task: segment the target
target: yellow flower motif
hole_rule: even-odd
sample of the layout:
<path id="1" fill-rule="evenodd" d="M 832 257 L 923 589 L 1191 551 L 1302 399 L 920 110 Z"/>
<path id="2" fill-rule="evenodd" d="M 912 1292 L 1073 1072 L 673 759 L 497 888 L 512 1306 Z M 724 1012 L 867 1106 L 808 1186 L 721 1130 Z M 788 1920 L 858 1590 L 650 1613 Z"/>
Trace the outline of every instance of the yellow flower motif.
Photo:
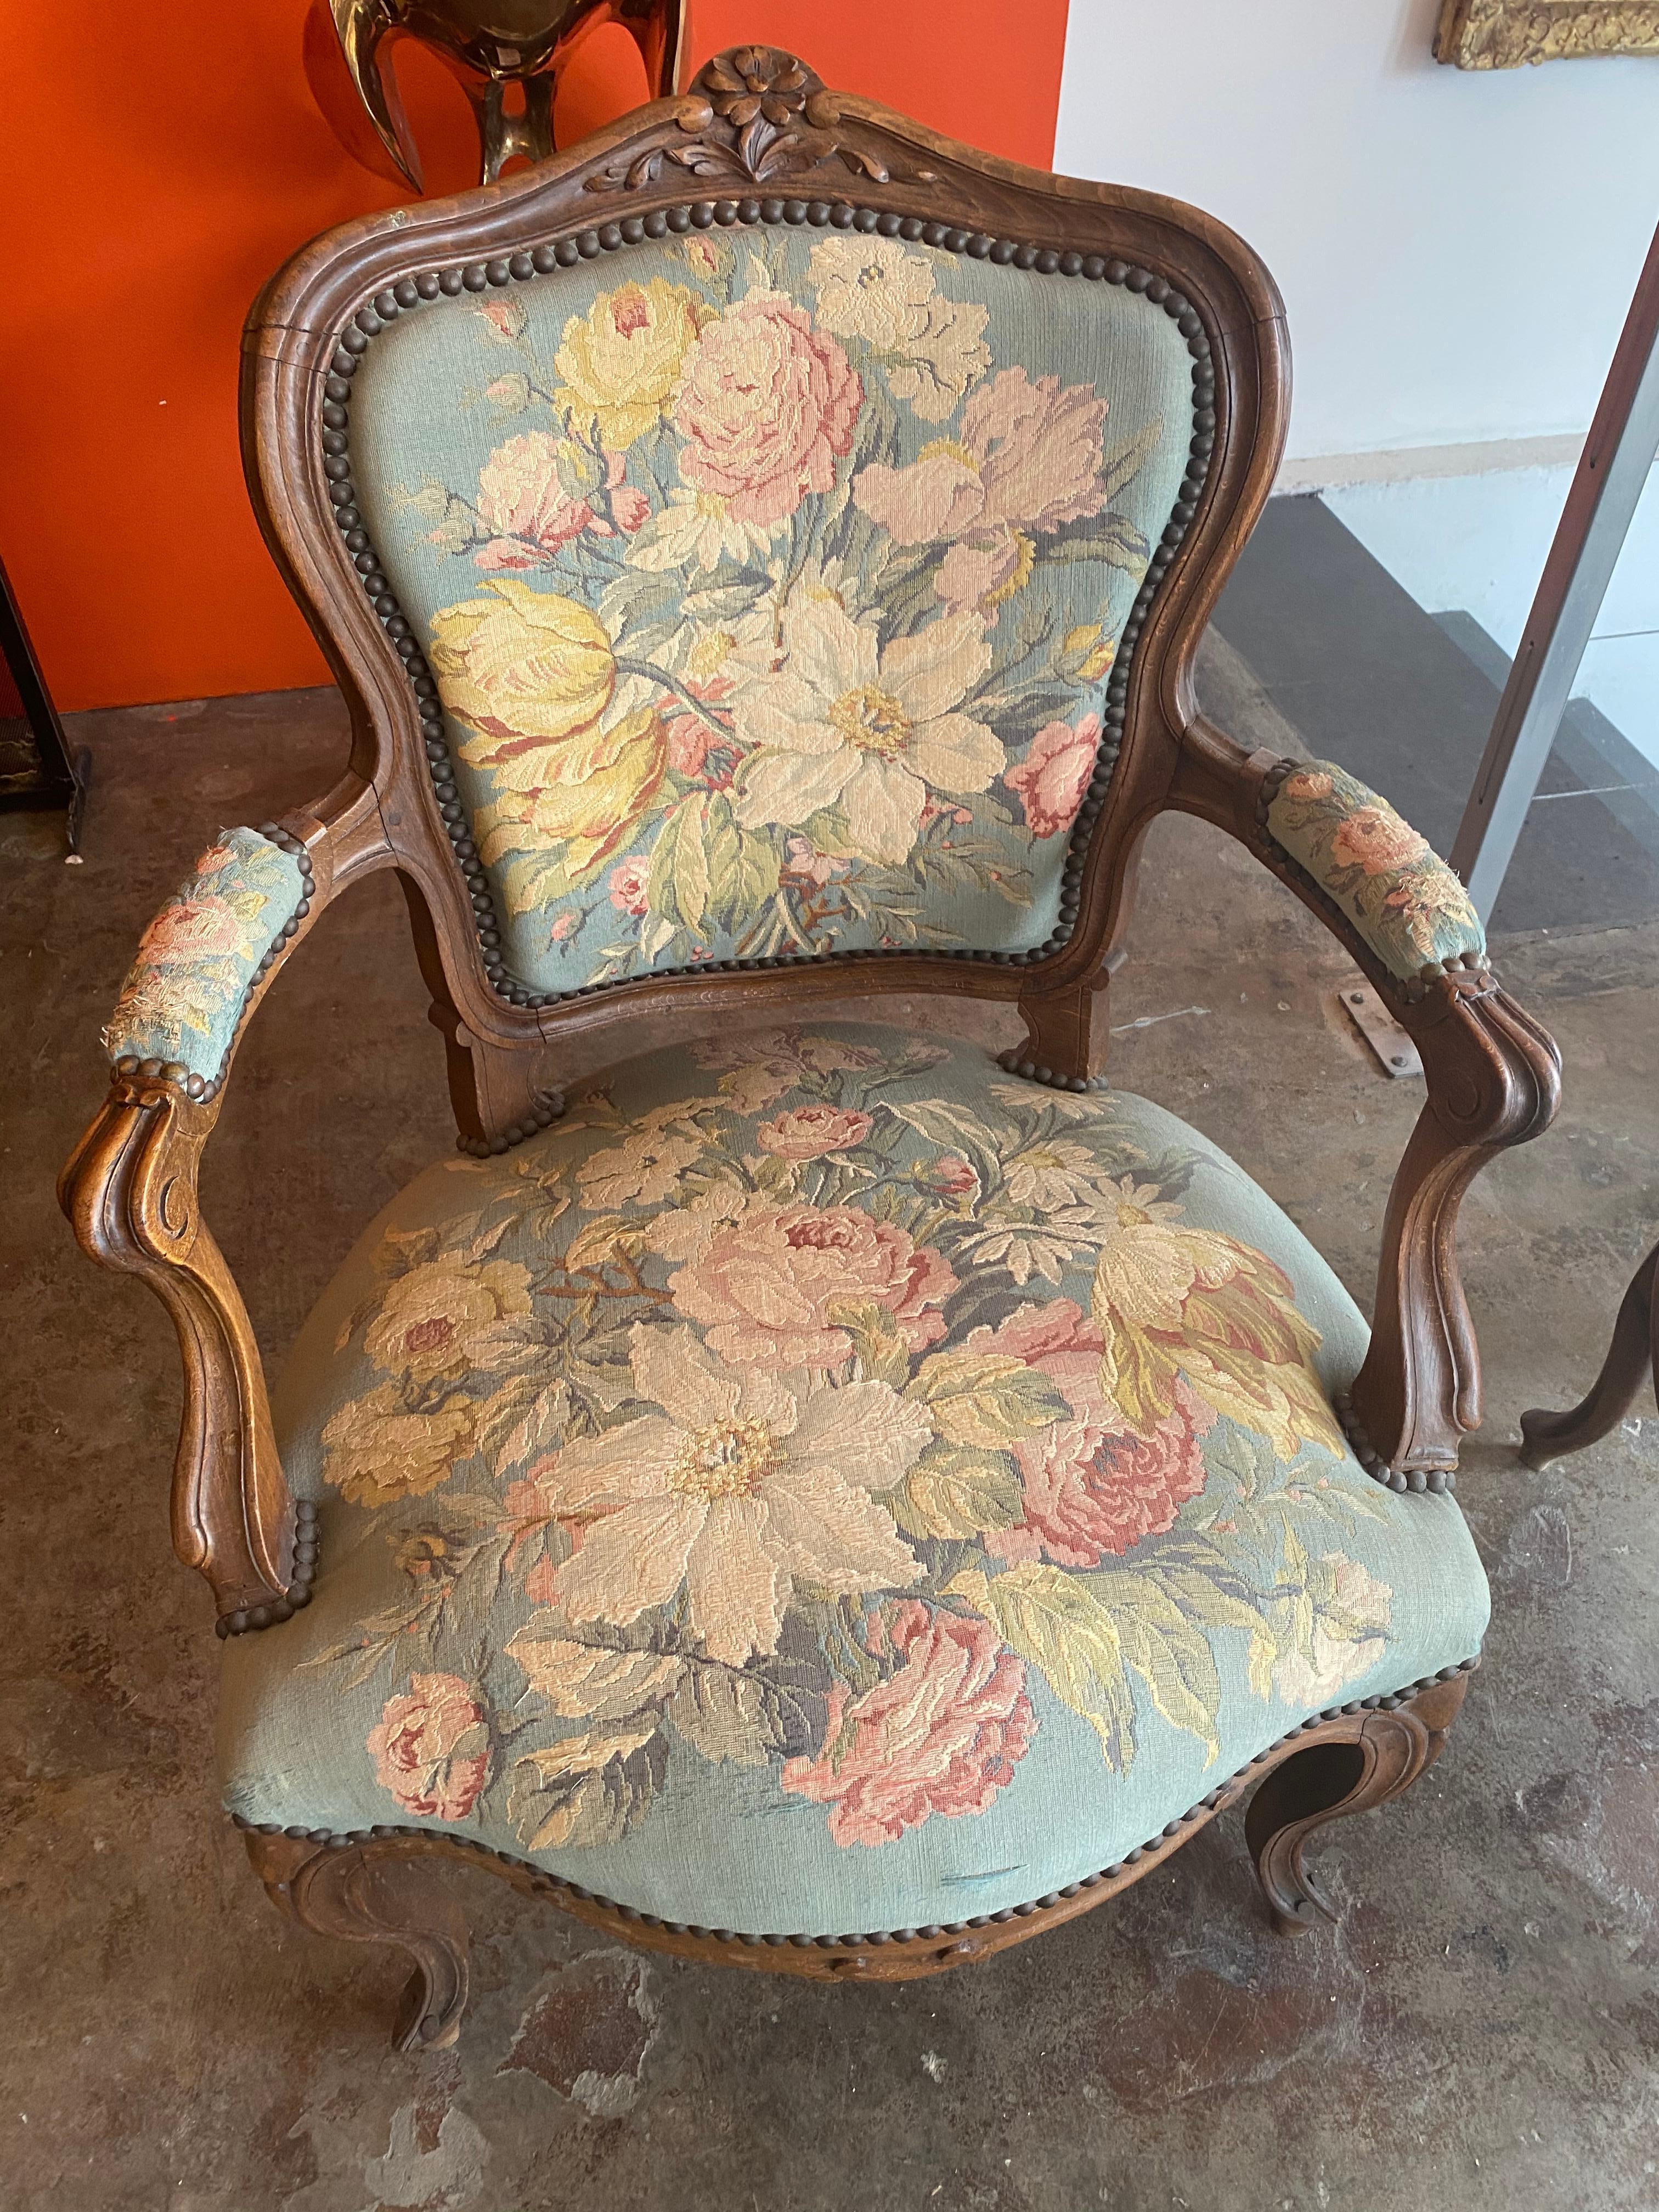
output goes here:
<path id="1" fill-rule="evenodd" d="M 666 731 L 660 719 L 648 708 L 623 714 L 607 728 L 583 730 L 556 746 L 539 746 L 496 760 L 498 798 L 477 823 L 481 854 L 488 865 L 509 850 L 535 850 L 562 845 L 565 872 L 572 886 L 585 881 L 625 844 L 661 783 L 667 760 Z"/>
<path id="2" fill-rule="evenodd" d="M 494 766 L 504 752 L 565 738 L 597 721 L 614 690 L 616 671 L 611 641 L 598 617 L 574 600 L 535 591 L 520 580 L 501 577 L 485 586 L 488 595 L 441 609 L 432 618 L 433 641 L 428 656 L 446 709 L 477 733 L 459 747 L 462 757 L 475 766 Z"/>
<path id="3" fill-rule="evenodd" d="M 1112 667 L 1115 656 L 1115 641 L 1104 635 L 1103 624 L 1097 623 L 1075 627 L 1065 635 L 1060 658 L 1062 671 L 1075 682 L 1096 683 Z"/>
<path id="4" fill-rule="evenodd" d="M 569 409 L 572 427 L 597 434 L 606 449 L 621 452 L 655 426 L 667 411 L 685 355 L 710 311 L 690 290 L 654 276 L 643 287 L 631 281 L 597 298 L 586 316 L 568 320 L 555 362 L 563 383 L 559 397 Z"/>
<path id="5" fill-rule="evenodd" d="M 1293 1305 L 1291 1281 L 1267 1256 L 1222 1233 L 1175 1224 L 1169 1203 L 1149 1204 L 1146 1194 L 1127 1181 L 1120 1187 L 1115 1221 L 1101 1241 L 1091 1304 L 1107 1339 L 1101 1372 L 1103 1391 L 1135 1432 L 1148 1438 L 1175 1407 L 1174 1386 L 1179 1376 L 1207 1406 L 1268 1439 L 1279 1459 L 1289 1462 L 1307 1441 L 1340 1456 L 1343 1441 L 1310 1359 L 1321 1339 Z"/>
<path id="6" fill-rule="evenodd" d="M 323 1477 L 350 1503 L 371 1510 L 405 1497 L 427 1494 L 446 1480 L 454 1463 L 469 1456 L 476 1448 L 472 1402 L 451 1401 L 430 1414 L 408 1413 L 396 1385 L 386 1384 L 340 1407 L 322 1431 L 325 1455 Z"/>

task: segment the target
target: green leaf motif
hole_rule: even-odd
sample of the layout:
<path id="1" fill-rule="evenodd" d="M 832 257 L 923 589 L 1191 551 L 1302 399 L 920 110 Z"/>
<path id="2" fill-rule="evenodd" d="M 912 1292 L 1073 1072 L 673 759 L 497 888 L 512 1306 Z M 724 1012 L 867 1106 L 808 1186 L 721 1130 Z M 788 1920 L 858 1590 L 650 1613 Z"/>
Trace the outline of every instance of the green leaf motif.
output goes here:
<path id="1" fill-rule="evenodd" d="M 733 927 L 753 916 L 775 894 L 778 880 L 778 857 L 770 839 L 743 829 L 737 822 L 727 794 L 711 791 L 689 798 L 669 813 L 652 856 L 647 896 L 651 906 L 695 934 Z"/>
<path id="2" fill-rule="evenodd" d="M 963 1540 L 1012 1526 L 1022 1516 L 1022 1492 L 1014 1467 L 1005 1454 L 935 1443 L 927 1446 L 902 1481 L 885 1498 L 900 1528 L 910 1535 Z"/>
<path id="3" fill-rule="evenodd" d="M 1206 1637 L 1155 1576 L 1120 1572 L 1097 1586 L 1111 1599 L 1109 1608 L 1126 1663 L 1143 1680 L 1156 1711 L 1172 1726 L 1197 1737 L 1206 1746 L 1206 1763 L 1220 1755 L 1217 1728 L 1221 1690 L 1213 1656 Z"/>
<path id="4" fill-rule="evenodd" d="M 647 1725 L 595 1726 L 516 1760 L 508 1794 L 507 1815 L 526 1851 L 535 1851 L 613 1842 L 627 1833 L 649 1807 L 661 1784 L 666 1749 L 653 1712 Z"/>
<path id="5" fill-rule="evenodd" d="M 1108 1767 L 1127 1772 L 1134 1755 L 1133 1699 L 1114 1617 L 1079 1579 L 1055 1567 L 1027 1564 L 991 1577 L 977 1570 L 965 1570 L 946 1585 L 946 1594 L 959 1596 L 992 1623 L 1012 1649 L 1039 1671 L 1058 1698 L 1096 1729 Z"/>
<path id="6" fill-rule="evenodd" d="M 902 1389 L 909 1377 L 909 1348 L 890 1310 L 871 1300 L 841 1298 L 829 1301 L 824 1316 L 831 1326 L 844 1329 L 851 1339 L 865 1378 Z"/>
<path id="7" fill-rule="evenodd" d="M 1069 1403 L 1048 1378 L 1015 1357 L 957 1350 L 933 1354 L 921 1363 L 908 1394 L 928 1404 L 939 1434 L 951 1443 L 995 1450 L 1020 1437 L 1030 1436 L 1069 1416 Z"/>

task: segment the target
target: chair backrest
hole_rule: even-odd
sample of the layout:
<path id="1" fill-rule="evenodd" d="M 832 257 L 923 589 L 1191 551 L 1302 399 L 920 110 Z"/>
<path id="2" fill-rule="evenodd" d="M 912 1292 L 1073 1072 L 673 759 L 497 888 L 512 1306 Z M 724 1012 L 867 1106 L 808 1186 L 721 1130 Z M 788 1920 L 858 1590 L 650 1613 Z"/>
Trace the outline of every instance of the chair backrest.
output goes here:
<path id="1" fill-rule="evenodd" d="M 866 102 L 830 94 L 792 57 L 748 48 L 713 63 L 688 94 L 649 107 L 507 185 L 350 225 L 308 247 L 268 289 L 251 319 L 246 410 L 255 498 L 356 709 L 360 752 L 401 861 L 430 908 L 453 993 L 533 1010 L 543 1031 L 568 996 L 639 996 L 639 980 L 884 957 L 907 988 L 932 979 L 1002 997 L 1099 965 L 1139 829 L 1174 776 L 1197 631 L 1271 479 L 1283 425 L 1285 374 L 1277 296 L 1245 248 L 1208 218 L 1150 195 L 1056 179 L 971 153 Z"/>

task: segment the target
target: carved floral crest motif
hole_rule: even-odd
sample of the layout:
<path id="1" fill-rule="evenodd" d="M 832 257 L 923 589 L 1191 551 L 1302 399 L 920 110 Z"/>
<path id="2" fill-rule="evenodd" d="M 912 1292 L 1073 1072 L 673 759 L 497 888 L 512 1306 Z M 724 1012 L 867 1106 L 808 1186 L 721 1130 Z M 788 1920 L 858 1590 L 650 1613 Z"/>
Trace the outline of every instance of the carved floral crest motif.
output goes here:
<path id="1" fill-rule="evenodd" d="M 892 170 L 872 152 L 845 143 L 836 133 L 842 110 L 818 77 L 798 58 L 778 49 L 751 45 L 708 63 L 678 106 L 676 119 L 687 143 L 653 147 L 632 158 L 611 162 L 586 179 L 586 189 L 595 191 L 640 189 L 656 182 L 667 161 L 700 178 L 750 185 L 789 177 L 804 178 L 834 164 L 878 183 L 891 181 Z M 905 173 L 912 181 L 933 181 L 933 172 L 921 167 Z"/>

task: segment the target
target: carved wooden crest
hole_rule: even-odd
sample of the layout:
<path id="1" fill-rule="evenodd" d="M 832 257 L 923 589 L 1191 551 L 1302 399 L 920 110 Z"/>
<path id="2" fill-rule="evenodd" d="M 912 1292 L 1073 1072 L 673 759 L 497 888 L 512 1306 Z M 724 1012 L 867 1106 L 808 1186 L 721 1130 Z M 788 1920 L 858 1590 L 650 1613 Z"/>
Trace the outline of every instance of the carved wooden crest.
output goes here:
<path id="1" fill-rule="evenodd" d="M 1650 0 L 1444 0 L 1433 47 L 1436 59 L 1465 69 L 1503 69 L 1574 57 L 1659 53 L 1659 7 Z"/>
<path id="2" fill-rule="evenodd" d="M 797 58 L 779 49 L 751 45 L 715 58 L 706 65 L 679 103 L 675 119 L 684 143 L 660 144 L 599 169 L 586 179 L 586 191 L 637 190 L 655 184 L 671 163 L 709 183 L 748 187 L 764 183 L 805 180 L 830 170 L 887 183 L 894 172 L 867 144 L 856 143 L 841 131 L 842 108 L 816 74 Z M 915 181 L 933 181 L 933 171 L 916 167 L 902 173 Z"/>

